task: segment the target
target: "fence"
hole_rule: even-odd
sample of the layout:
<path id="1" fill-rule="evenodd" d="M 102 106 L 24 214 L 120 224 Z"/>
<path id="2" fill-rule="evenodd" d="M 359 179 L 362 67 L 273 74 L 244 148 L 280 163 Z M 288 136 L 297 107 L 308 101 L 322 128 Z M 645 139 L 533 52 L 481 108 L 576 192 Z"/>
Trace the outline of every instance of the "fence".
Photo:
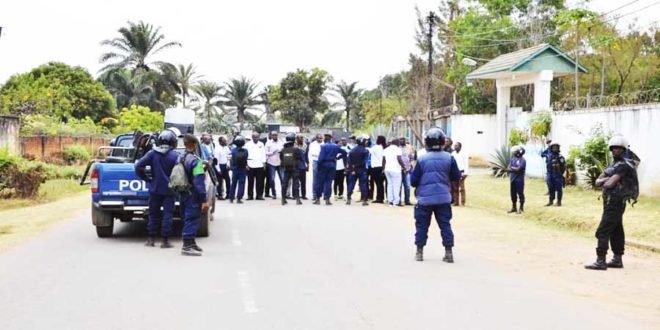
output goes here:
<path id="1" fill-rule="evenodd" d="M 87 147 L 92 155 L 99 146 L 108 145 L 110 141 L 110 139 L 106 137 L 96 137 L 52 136 L 24 136 L 20 138 L 20 146 L 21 156 L 47 161 L 54 159 L 61 159 L 62 152 L 65 147 L 71 145 L 81 145 Z"/>
<path id="2" fill-rule="evenodd" d="M 19 154 L 19 122 L 18 117 L 10 116 L 0 116 L 0 148 L 7 148 L 11 154 Z"/>

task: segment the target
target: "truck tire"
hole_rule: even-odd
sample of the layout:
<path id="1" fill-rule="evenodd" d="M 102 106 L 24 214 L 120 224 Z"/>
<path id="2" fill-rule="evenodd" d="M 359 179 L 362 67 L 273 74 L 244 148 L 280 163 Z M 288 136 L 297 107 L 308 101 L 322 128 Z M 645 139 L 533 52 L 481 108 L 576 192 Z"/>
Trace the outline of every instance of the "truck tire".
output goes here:
<path id="1" fill-rule="evenodd" d="M 102 211 L 92 206 L 92 220 L 94 225 L 96 226 L 97 236 L 101 238 L 111 237 L 113 233 L 114 219 L 111 213 Z"/>
<path id="2" fill-rule="evenodd" d="M 113 227 L 112 225 L 110 226 L 103 226 L 105 227 L 97 226 L 96 228 L 97 236 L 100 238 L 105 238 L 112 237 L 113 233 Z"/>
<path id="3" fill-rule="evenodd" d="M 209 210 L 201 215 L 199 229 L 198 227 L 197 237 L 208 237 L 209 235 L 209 220 L 210 222 L 213 216 L 211 212 L 209 207 Z"/>

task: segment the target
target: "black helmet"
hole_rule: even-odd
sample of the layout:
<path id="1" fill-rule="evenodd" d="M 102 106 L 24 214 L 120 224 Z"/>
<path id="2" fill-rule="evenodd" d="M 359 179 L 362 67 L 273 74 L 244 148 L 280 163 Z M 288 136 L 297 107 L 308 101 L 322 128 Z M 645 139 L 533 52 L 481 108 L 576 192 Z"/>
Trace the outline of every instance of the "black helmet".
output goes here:
<path id="1" fill-rule="evenodd" d="M 245 138 L 241 135 L 239 135 L 235 137 L 233 143 L 238 147 L 243 147 L 245 144 Z"/>
<path id="2" fill-rule="evenodd" d="M 445 143 L 445 133 L 439 128 L 431 128 L 426 132 L 425 139 L 425 144 L 427 149 L 432 150 L 441 150 Z"/>
<path id="3" fill-rule="evenodd" d="M 357 146 L 358 145 L 364 145 L 365 140 L 364 136 L 358 136 L 356 139 Z"/>
<path id="4" fill-rule="evenodd" d="M 295 142 L 296 138 L 296 134 L 291 132 L 286 135 L 285 140 L 287 142 Z"/>
<path id="5" fill-rule="evenodd" d="M 176 148 L 178 142 L 178 138 L 175 132 L 169 129 L 164 129 L 158 136 L 156 142 L 157 147 L 153 149 L 159 152 L 164 153 L 172 149 Z"/>

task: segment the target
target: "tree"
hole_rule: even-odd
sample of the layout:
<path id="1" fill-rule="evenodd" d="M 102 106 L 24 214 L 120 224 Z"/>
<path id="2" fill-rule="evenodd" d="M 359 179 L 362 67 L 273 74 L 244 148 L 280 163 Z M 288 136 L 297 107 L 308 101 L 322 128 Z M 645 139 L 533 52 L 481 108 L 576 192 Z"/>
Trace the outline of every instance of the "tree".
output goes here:
<path id="1" fill-rule="evenodd" d="M 329 103 L 326 98 L 325 94 L 328 85 L 332 82 L 332 78 L 322 69 L 315 68 L 309 71 L 299 69 L 294 72 L 290 72 L 281 80 L 279 84 L 270 87 L 269 97 L 273 111 L 279 111 L 283 119 L 291 122 L 300 127 L 301 131 L 305 131 L 313 122 L 316 115 L 325 113 L 329 108 Z"/>
<path id="2" fill-rule="evenodd" d="M 189 94 L 192 88 L 192 87 L 201 76 L 198 75 L 193 64 L 191 63 L 186 66 L 182 64 L 176 66 L 169 64 L 164 64 L 162 68 L 164 75 L 168 76 L 170 81 L 176 85 L 177 92 L 181 97 L 182 106 L 185 108 L 186 106 L 186 98 L 191 95 Z"/>
<path id="3" fill-rule="evenodd" d="M 52 62 L 40 66 L 27 73 L 12 76 L 0 90 L 0 113 L 8 113 L 22 116 L 26 114 L 41 114 L 54 117 L 66 121 L 71 118 L 82 119 L 89 116 L 97 123 L 103 118 L 115 115 L 116 107 L 111 94 L 106 90 L 102 84 L 94 80 L 90 73 L 81 67 L 73 67 L 57 62 Z"/>
<path id="4" fill-rule="evenodd" d="M 341 99 L 339 105 L 343 110 L 346 115 L 346 130 L 350 131 L 351 114 L 358 110 L 359 99 L 363 90 L 356 88 L 357 82 L 347 83 L 342 81 L 335 86 L 335 90 Z"/>
<path id="5" fill-rule="evenodd" d="M 239 125 L 239 129 L 242 131 L 246 120 L 246 110 L 252 109 L 257 105 L 263 104 L 256 94 L 257 85 L 247 78 L 242 76 L 237 79 L 231 79 L 225 84 L 226 91 L 223 96 L 226 100 L 221 103 L 225 106 L 230 107 L 236 110 L 237 118 Z"/>
<path id="6" fill-rule="evenodd" d="M 106 63 L 111 60 L 118 60 L 103 67 L 102 71 L 121 69 L 129 69 L 133 70 L 140 69 L 146 71 L 151 70 L 154 64 L 158 65 L 160 62 L 153 63 L 149 62 L 150 58 L 163 50 L 174 47 L 180 47 L 181 43 L 175 41 L 165 42 L 165 37 L 160 31 L 160 27 L 156 28 L 152 25 L 141 21 L 137 24 L 129 21 L 127 27 L 121 27 L 118 31 L 121 36 L 115 38 L 102 41 L 100 45 L 112 47 L 114 49 L 103 54 L 100 59 L 100 63 Z"/>
<path id="7" fill-rule="evenodd" d="M 133 105 L 128 108 L 123 108 L 119 114 L 119 125 L 112 130 L 116 133 L 121 133 L 139 130 L 145 132 L 154 132 L 162 129 L 164 124 L 164 118 L 162 114 L 158 112 L 152 111 L 147 107 Z"/>
<path id="8" fill-rule="evenodd" d="M 222 95 L 222 87 L 214 82 L 205 81 L 201 81 L 192 88 L 198 96 L 201 104 L 194 109 L 197 111 L 201 110 L 201 115 L 205 120 L 203 123 L 203 129 L 207 131 L 218 131 L 223 124 L 222 118 L 219 116 L 218 111 L 222 104 L 220 98 Z"/>
<path id="9" fill-rule="evenodd" d="M 103 73 L 98 79 L 114 97 L 118 108 L 124 108 L 136 105 L 148 106 L 155 97 L 155 91 L 152 84 L 153 80 L 158 79 L 158 75 L 150 74 L 138 73 L 127 70 L 119 70 Z"/>

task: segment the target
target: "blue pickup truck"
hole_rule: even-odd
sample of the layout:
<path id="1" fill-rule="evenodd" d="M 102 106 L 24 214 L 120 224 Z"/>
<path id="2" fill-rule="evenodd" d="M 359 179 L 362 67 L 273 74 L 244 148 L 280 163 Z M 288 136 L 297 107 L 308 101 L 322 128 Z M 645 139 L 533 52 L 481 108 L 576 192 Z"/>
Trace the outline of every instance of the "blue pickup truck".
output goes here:
<path id="1" fill-rule="evenodd" d="M 112 237 L 115 219 L 125 223 L 137 220 L 146 220 L 148 213 L 149 184 L 138 177 L 134 170 L 134 163 L 150 149 L 156 138 L 156 134 L 148 134 L 134 133 L 120 135 L 113 139 L 109 146 L 103 146 L 98 149 L 94 160 L 90 161 L 81 180 L 80 185 L 89 184 L 91 187 L 91 208 L 92 222 L 96 229 L 98 237 Z M 214 173 L 207 172 L 206 177 L 208 202 L 210 206 L 208 212 L 202 215 L 201 224 L 197 235 L 201 237 L 209 236 L 209 221 L 213 220 L 213 214 L 215 210 L 215 180 Z M 175 205 L 174 220 L 180 220 L 180 206 L 178 200 Z M 176 152 L 183 151 L 181 138 Z"/>

